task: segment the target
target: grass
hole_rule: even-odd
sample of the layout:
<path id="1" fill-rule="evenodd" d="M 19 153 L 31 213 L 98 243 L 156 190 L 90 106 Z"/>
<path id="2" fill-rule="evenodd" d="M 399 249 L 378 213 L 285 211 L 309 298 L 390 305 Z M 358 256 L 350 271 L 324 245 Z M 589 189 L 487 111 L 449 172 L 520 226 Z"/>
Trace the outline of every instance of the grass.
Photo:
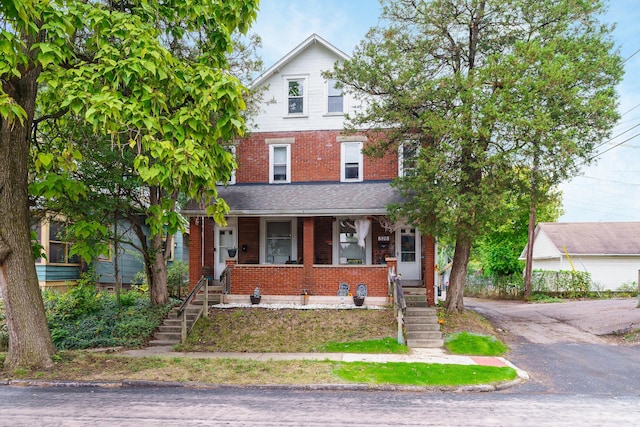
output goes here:
<path id="1" fill-rule="evenodd" d="M 450 352 L 454 354 L 476 355 L 483 356 L 501 356 L 508 350 L 507 346 L 493 336 L 470 333 L 465 331 L 449 335 L 445 341 L 445 345 Z"/>
<path id="2" fill-rule="evenodd" d="M 409 352 L 408 347 L 397 343 L 397 338 L 383 338 L 385 339 L 348 342 L 330 342 L 318 348 L 320 352 L 333 353 L 365 353 L 378 354 L 382 353 L 401 354 L 405 354 Z"/>
<path id="3" fill-rule="evenodd" d="M 456 386 L 465 385 L 488 384 L 512 380 L 517 376 L 515 370 L 507 367 L 499 368 L 487 366 L 411 363 L 398 362 L 381 364 L 355 362 L 340 365 L 335 371 L 340 378 L 350 382 L 373 384 L 386 384 L 424 386 Z"/>
<path id="4" fill-rule="evenodd" d="M 176 357 L 156 357 L 134 358 L 110 354 L 76 350 L 60 352 L 52 370 L 34 370 L 22 369 L 12 372 L 7 378 L 20 379 L 102 381 L 140 380 L 151 381 L 165 381 L 245 385 L 258 384 L 288 385 L 331 384 L 384 384 L 425 386 L 453 386 L 496 383 L 515 379 L 516 373 L 512 368 L 414 363 L 350 363 L 327 361 L 260 361 L 237 359 L 200 359 Z"/>
<path id="5" fill-rule="evenodd" d="M 21 378 L 49 380 L 100 381 L 145 380 L 247 385 L 252 384 L 294 385 L 359 383 L 364 384 L 389 384 L 427 386 L 452 386 L 502 382 L 515 378 L 516 373 L 510 368 L 409 363 L 350 363 L 326 361 L 259 361 L 235 359 L 196 359 L 185 357 L 155 357 L 133 358 L 114 353 L 79 350 L 60 351 L 54 359 L 55 366 L 48 370 L 22 370 L 11 372 L 0 368 L 0 379 Z M 209 318 L 198 322 L 187 343 L 178 349 L 184 351 L 281 352 L 407 352 L 407 348 L 396 343 L 397 330 L 391 310 L 271 310 L 260 308 L 243 309 L 213 309 Z M 442 315 L 444 333 L 468 330 L 491 333 L 491 325 L 475 313 L 467 311 L 461 315 Z M 5 357 L 0 352 L 0 361 Z"/>
<path id="6" fill-rule="evenodd" d="M 212 309 L 207 319 L 199 319 L 185 344 L 175 347 L 179 351 L 280 352 L 323 352 L 328 351 L 323 347 L 329 343 L 349 343 L 372 340 L 380 340 L 398 335 L 392 310 L 297 310 L 293 309 L 271 310 L 262 308 Z"/>

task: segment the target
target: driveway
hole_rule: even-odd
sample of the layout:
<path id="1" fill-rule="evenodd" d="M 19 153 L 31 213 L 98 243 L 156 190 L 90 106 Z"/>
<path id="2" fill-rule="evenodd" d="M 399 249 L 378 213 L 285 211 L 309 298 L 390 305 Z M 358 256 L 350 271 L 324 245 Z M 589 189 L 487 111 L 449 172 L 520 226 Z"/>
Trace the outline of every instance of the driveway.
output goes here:
<path id="1" fill-rule="evenodd" d="M 508 359 L 529 373 L 530 381 L 507 392 L 516 394 L 551 393 L 597 396 L 637 396 L 640 382 L 640 345 L 623 344 L 622 338 L 611 334 L 640 329 L 640 310 L 635 299 L 596 300 L 543 304 L 537 304 L 508 301 L 495 301 L 465 298 L 466 307 L 480 313 L 499 329 L 500 338 L 510 345 Z"/>
<path id="2" fill-rule="evenodd" d="M 617 342 L 611 334 L 640 329 L 640 308 L 637 308 L 637 299 L 632 298 L 624 299 L 573 301 L 558 303 L 526 303 L 519 301 L 499 301 L 470 298 L 465 298 L 465 306 L 481 314 L 502 330 L 506 340 L 521 338 L 533 343 L 548 344 L 565 342 L 603 344 Z"/>

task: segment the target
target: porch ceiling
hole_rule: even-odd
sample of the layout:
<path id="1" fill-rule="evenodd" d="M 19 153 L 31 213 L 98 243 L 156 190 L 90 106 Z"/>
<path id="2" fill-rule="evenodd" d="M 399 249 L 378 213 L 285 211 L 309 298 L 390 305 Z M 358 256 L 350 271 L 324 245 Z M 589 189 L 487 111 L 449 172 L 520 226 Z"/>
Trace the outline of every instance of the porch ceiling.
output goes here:
<path id="1" fill-rule="evenodd" d="M 376 181 L 374 182 L 348 183 L 316 183 L 264 184 L 238 184 L 218 188 L 220 198 L 224 199 L 230 207 L 230 215 L 256 216 L 281 215 L 325 216 L 348 215 L 384 215 L 388 204 L 401 202 L 403 200 L 400 194 L 390 186 L 390 181 Z M 201 204 L 192 201 L 182 213 L 188 216 L 197 216 L 204 215 L 204 208 Z"/>

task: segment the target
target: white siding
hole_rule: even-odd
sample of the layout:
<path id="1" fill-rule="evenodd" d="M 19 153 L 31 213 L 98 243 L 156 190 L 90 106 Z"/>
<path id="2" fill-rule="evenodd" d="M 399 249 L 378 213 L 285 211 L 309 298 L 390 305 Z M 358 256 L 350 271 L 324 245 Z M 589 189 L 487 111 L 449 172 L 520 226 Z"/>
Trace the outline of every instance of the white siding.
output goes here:
<path id="1" fill-rule="evenodd" d="M 539 230 L 539 231 L 535 239 L 533 255 L 533 259 L 554 258 L 558 258 L 563 254 L 554 244 L 545 233 L 543 230 Z"/>
<path id="2" fill-rule="evenodd" d="M 576 271 L 585 271 L 590 273 L 593 283 L 601 290 L 616 290 L 624 283 L 637 281 L 640 267 L 640 257 L 584 256 L 572 256 L 570 263 L 564 255 L 561 259 L 556 259 L 534 260 L 533 267 L 534 270 L 548 270 L 552 271 L 565 270 L 571 270 L 571 264 L 572 263 Z"/>
<path id="3" fill-rule="evenodd" d="M 265 84 L 269 87 L 264 96 L 264 102 L 255 121 L 252 131 L 266 132 L 316 130 L 343 130 L 344 115 L 327 114 L 327 81 L 320 73 L 333 69 L 335 63 L 339 58 L 319 44 L 312 44 L 266 80 Z M 306 86 L 305 91 L 307 111 L 303 117 L 287 117 L 287 97 L 286 86 L 288 77 L 297 77 L 306 78 Z M 355 103 L 351 97 L 344 95 L 344 113 L 350 113 Z"/>

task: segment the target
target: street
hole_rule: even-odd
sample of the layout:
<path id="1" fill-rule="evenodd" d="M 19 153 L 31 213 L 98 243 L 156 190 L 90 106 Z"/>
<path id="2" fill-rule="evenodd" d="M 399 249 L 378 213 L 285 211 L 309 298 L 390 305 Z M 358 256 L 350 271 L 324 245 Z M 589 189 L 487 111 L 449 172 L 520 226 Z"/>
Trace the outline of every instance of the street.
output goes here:
<path id="1" fill-rule="evenodd" d="M 150 425 L 175 426 L 236 425 L 259 426 L 290 425 L 313 426 L 384 426 L 388 425 L 407 426 L 437 425 L 442 426 L 615 426 L 636 424 L 640 416 L 637 394 L 618 397 L 574 394 L 536 394 L 475 393 L 465 394 L 371 392 L 271 390 L 232 388 L 207 389 L 161 388 L 138 389 L 36 388 L 0 387 L 0 426 L 131 426 Z"/>
<path id="2" fill-rule="evenodd" d="M 167 387 L 136 388 L 54 387 L 0 387 L 0 426 L 128 426 L 151 425 L 173 426 L 238 425 L 256 426 L 291 425 L 313 426 L 317 425 L 480 426 L 607 426 L 636 425 L 640 417 L 640 345 L 613 345 L 605 334 L 640 323 L 640 311 L 632 300 L 590 301 L 543 304 L 465 299 L 466 305 L 480 313 L 501 329 L 511 348 L 507 358 L 530 375 L 530 380 L 521 385 L 498 392 L 450 393 L 323 390 L 305 390 L 292 388 L 246 387 L 183 388 Z"/>

